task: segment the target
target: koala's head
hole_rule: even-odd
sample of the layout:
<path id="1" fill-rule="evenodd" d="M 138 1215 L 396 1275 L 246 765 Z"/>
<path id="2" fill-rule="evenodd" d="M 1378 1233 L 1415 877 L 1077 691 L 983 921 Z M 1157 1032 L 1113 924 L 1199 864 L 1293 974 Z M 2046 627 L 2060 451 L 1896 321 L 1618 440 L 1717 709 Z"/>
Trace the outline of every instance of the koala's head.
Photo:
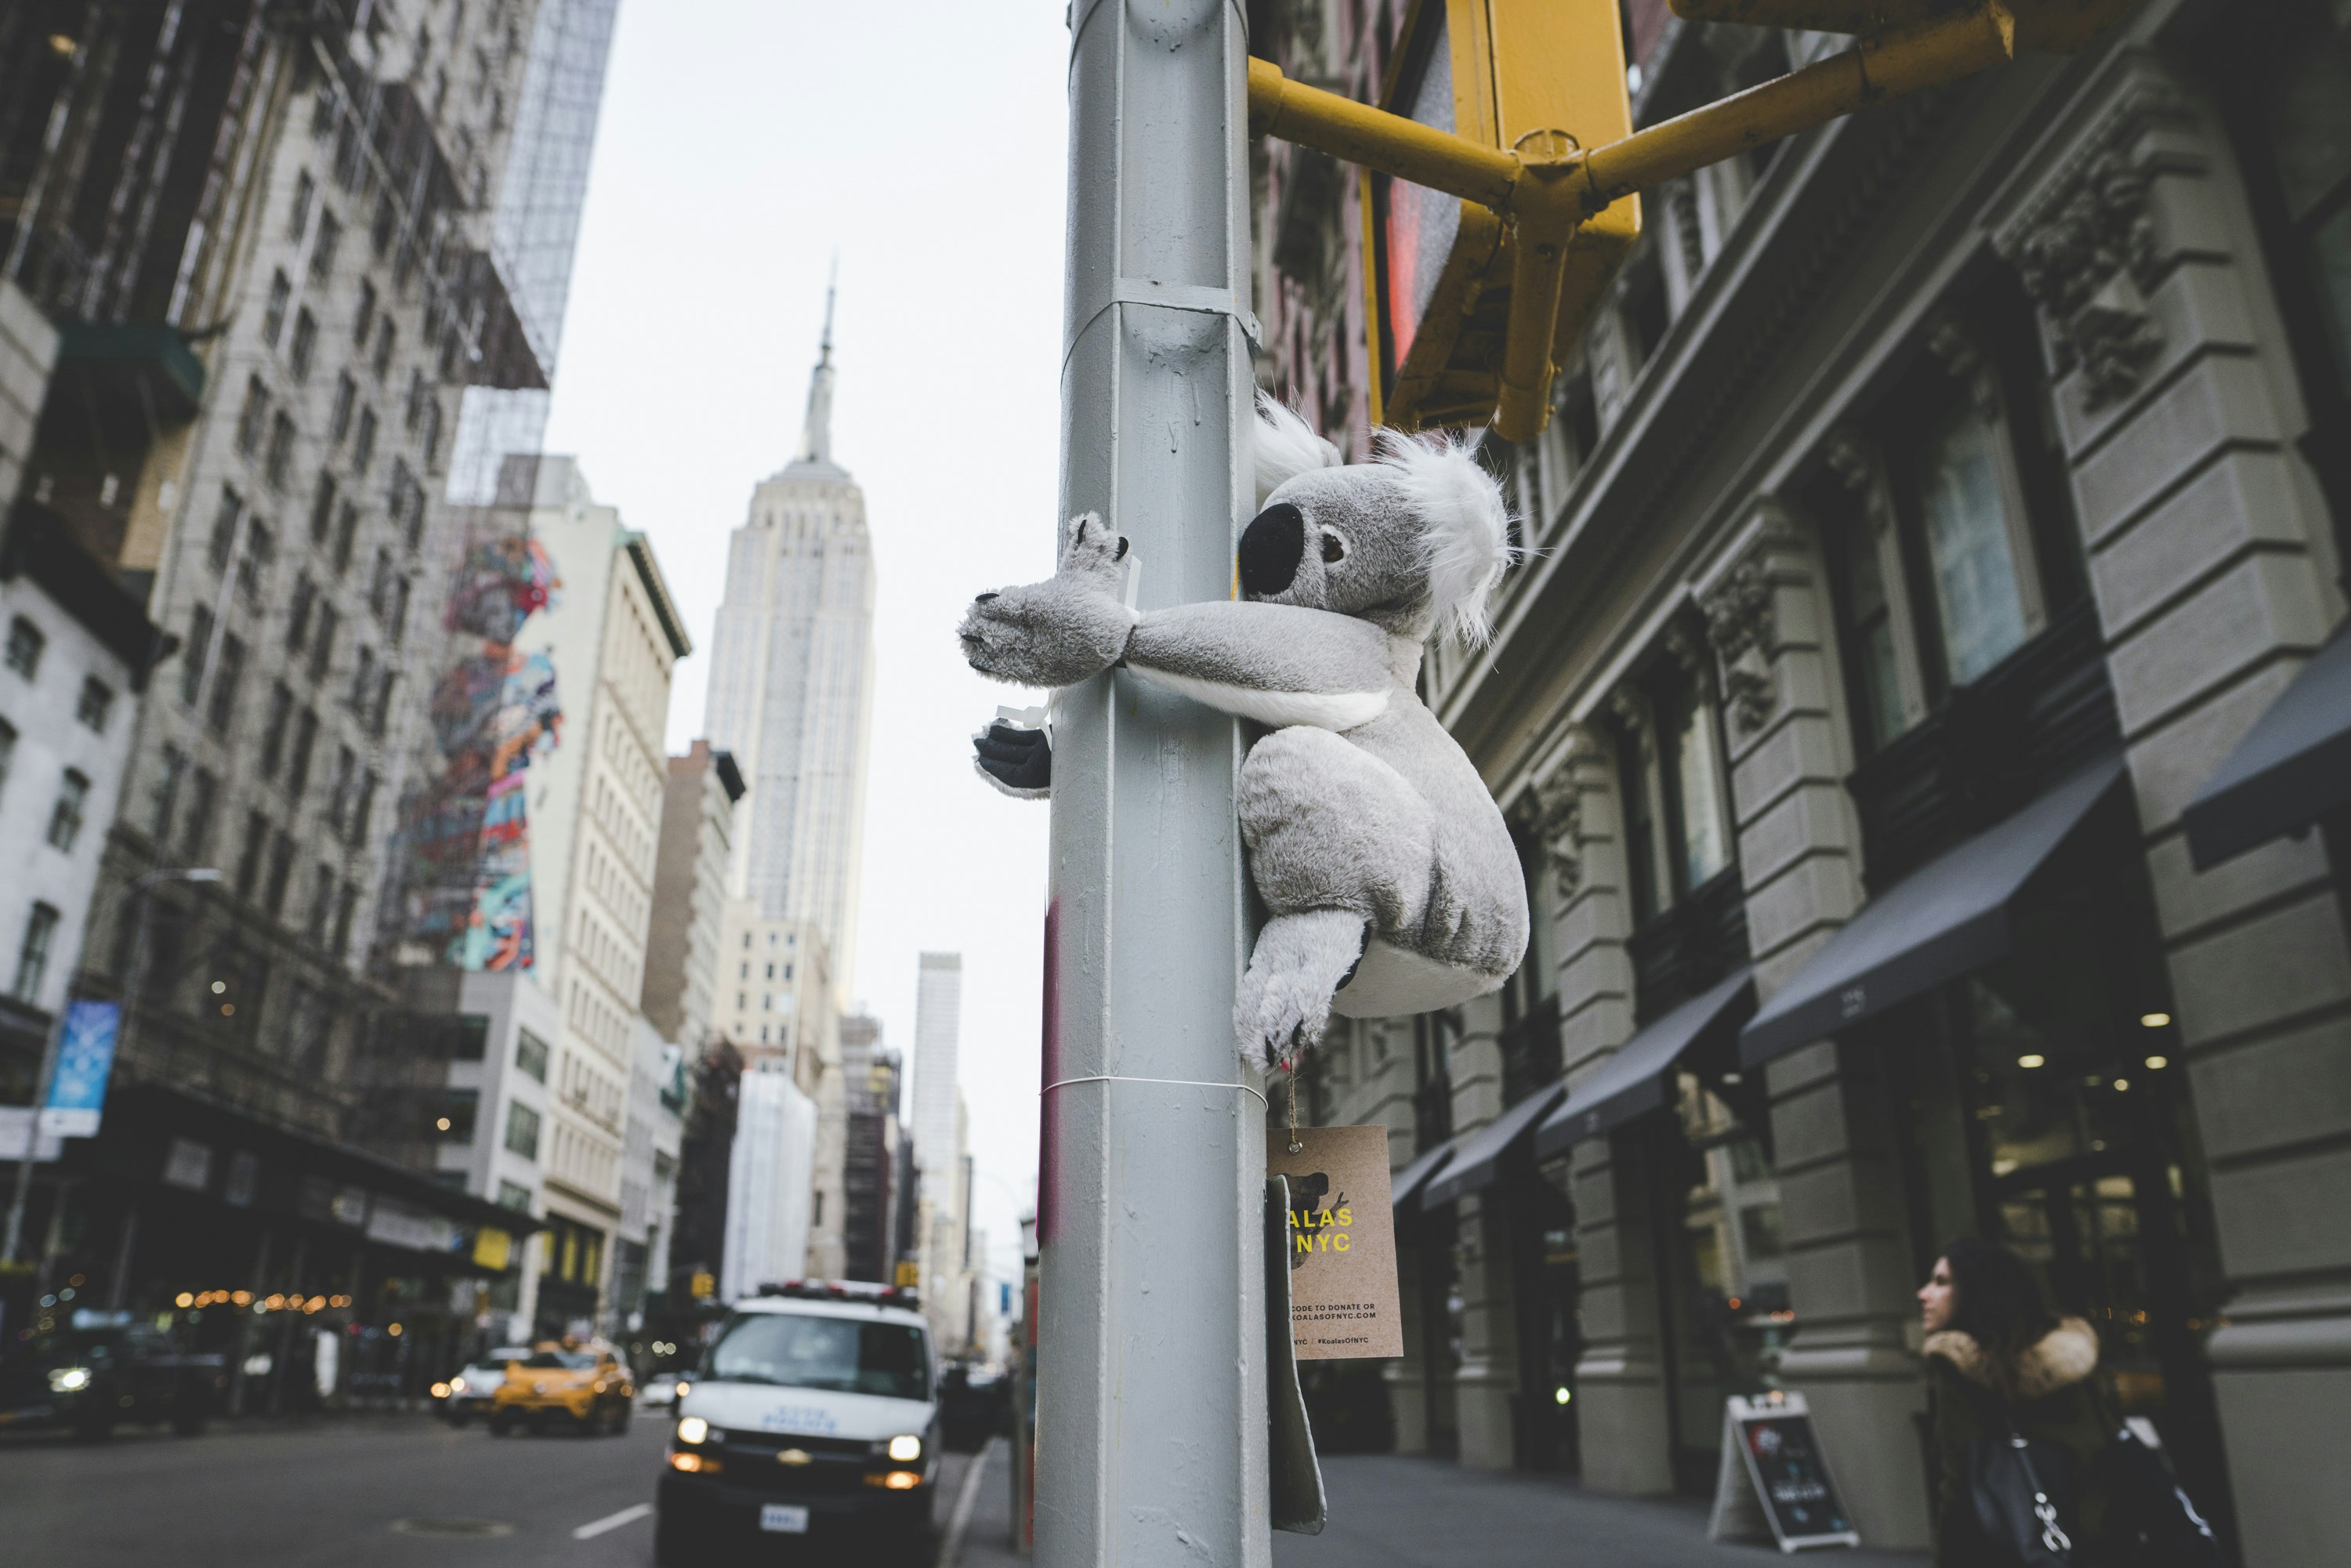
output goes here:
<path id="1" fill-rule="evenodd" d="M 1255 454 L 1259 512 L 1242 533 L 1237 550 L 1242 598 L 1322 609 L 1370 620 L 1394 633 L 1422 641 L 1439 633 L 1476 645 L 1488 638 L 1487 601 L 1512 560 L 1509 512 L 1499 485 L 1458 439 L 1420 440 L 1384 430 L 1377 433 L 1378 457 L 1353 465 L 1290 409 L 1260 393 Z"/>

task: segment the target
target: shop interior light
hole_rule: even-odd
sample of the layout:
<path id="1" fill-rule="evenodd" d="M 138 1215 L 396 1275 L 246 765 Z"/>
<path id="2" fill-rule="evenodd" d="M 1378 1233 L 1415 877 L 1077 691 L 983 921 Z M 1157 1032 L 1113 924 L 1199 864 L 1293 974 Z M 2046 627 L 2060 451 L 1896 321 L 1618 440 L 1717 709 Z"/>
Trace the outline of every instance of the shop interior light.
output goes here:
<path id="1" fill-rule="evenodd" d="M 2028 1070 L 2034 1070 L 2042 1068 L 2046 1065 L 2046 1057 L 2039 1053 L 2027 1053 L 2017 1058 L 2018 1067 Z"/>
<path id="2" fill-rule="evenodd" d="M 2143 1028 L 2158 1029 L 2168 1027 L 2172 1021 L 2169 1013 L 2154 1011 L 2141 1015 L 2140 1022 Z"/>
<path id="3" fill-rule="evenodd" d="M 2129 1081 L 2125 1078 L 2117 1077 L 2113 1082 L 2113 1088 L 2118 1092 L 2126 1092 L 2129 1087 Z"/>
<path id="4" fill-rule="evenodd" d="M 2150 1055 L 2145 1059 L 2145 1066 L 2151 1071 L 2161 1071 L 2168 1066 L 2168 1057 L 2160 1055 Z"/>
<path id="5" fill-rule="evenodd" d="M 1555 1403 L 1561 1406 L 1564 1406 L 1572 1402 L 1572 1391 L 1566 1387 L 1561 1386 L 1555 1392 Z"/>

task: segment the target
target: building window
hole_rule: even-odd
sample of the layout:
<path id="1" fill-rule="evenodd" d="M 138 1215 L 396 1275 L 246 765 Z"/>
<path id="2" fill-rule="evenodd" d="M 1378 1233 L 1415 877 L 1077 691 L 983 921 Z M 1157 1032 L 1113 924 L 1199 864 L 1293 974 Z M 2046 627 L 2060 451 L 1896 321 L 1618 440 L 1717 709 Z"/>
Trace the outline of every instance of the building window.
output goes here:
<path id="1" fill-rule="evenodd" d="M 37 902 L 32 908 L 21 944 L 16 976 L 10 993 L 15 999 L 26 1004 L 37 1004 L 60 915 L 58 910 L 49 904 Z"/>
<path id="2" fill-rule="evenodd" d="M 159 849 L 167 842 L 175 814 L 179 790 L 187 768 L 187 757 L 178 747 L 167 745 L 162 749 L 152 796 L 150 835 Z"/>
<path id="3" fill-rule="evenodd" d="M 292 376 L 298 382 L 306 381 L 311 370 L 317 340 L 317 321 L 306 308 L 298 312 L 293 334 L 288 351 L 288 363 Z"/>
<path id="4" fill-rule="evenodd" d="M 63 773 L 47 833 L 47 843 L 59 851 L 69 852 L 73 848 L 83 824 L 90 780 L 78 769 L 67 768 Z"/>
<path id="5" fill-rule="evenodd" d="M 274 349 L 279 342 L 291 292 L 290 281 L 283 271 L 279 269 L 273 277 L 266 299 L 262 324 L 262 334 L 266 344 Z"/>
<path id="6" fill-rule="evenodd" d="M 350 431 L 356 402 L 357 384 L 346 371 L 338 374 L 336 388 L 329 413 L 329 430 L 330 444 L 339 445 Z"/>
<path id="7" fill-rule="evenodd" d="M 502 1207 L 526 1214 L 530 1210 L 532 1199 L 530 1190 L 526 1186 L 503 1179 L 498 1182 L 497 1204 Z"/>
<path id="8" fill-rule="evenodd" d="M 339 956 L 348 955 L 350 945 L 360 889 L 356 883 L 346 881 L 339 895 L 332 942 L 332 951 Z"/>
<path id="9" fill-rule="evenodd" d="M 287 480 L 296 437 L 295 426 L 287 415 L 280 411 L 272 420 L 270 439 L 264 465 L 264 479 L 274 490 L 283 490 Z"/>
<path id="10" fill-rule="evenodd" d="M 210 770 L 199 768 L 193 773 L 188 810 L 183 821 L 181 858 L 184 864 L 200 865 L 208 850 L 210 836 L 218 800 L 218 779 Z"/>
<path id="11" fill-rule="evenodd" d="M 362 408 L 359 415 L 351 461 L 351 474 L 355 480 L 363 476 L 371 465 L 378 428 L 377 417 L 372 406 Z"/>
<path id="12" fill-rule="evenodd" d="M 295 735 L 286 787 L 289 800 L 298 803 L 307 785 L 319 726 L 316 711 L 305 707 L 296 721 Z"/>
<path id="13" fill-rule="evenodd" d="M 1729 868 L 1733 855 L 1719 710 L 1702 669 L 1691 669 L 1669 655 L 1625 688 L 1618 699 L 1620 783 L 1624 804 L 1625 850 L 1635 922 L 1645 924 Z"/>
<path id="14" fill-rule="evenodd" d="M 340 612 L 333 603 L 322 600 L 318 608 L 316 634 L 311 641 L 308 669 L 309 677 L 314 684 L 324 682 L 331 666 L 335 643 L 340 625 Z"/>
<path id="15" fill-rule="evenodd" d="M 312 279 L 323 281 L 331 274 L 335 263 L 343 227 L 331 210 L 321 208 L 319 223 L 311 255 L 309 270 Z"/>
<path id="16" fill-rule="evenodd" d="M 241 639 L 230 632 L 222 636 L 217 670 L 214 678 L 207 713 L 207 725 L 217 735 L 226 735 L 235 714 L 235 706 L 246 655 L 245 646 Z"/>
<path id="17" fill-rule="evenodd" d="M 308 633 L 317 595 L 317 586 L 306 570 L 298 575 L 290 597 L 287 613 L 286 645 L 289 651 L 299 652 Z"/>
<path id="18" fill-rule="evenodd" d="M 323 943 L 329 932 L 333 912 L 333 899 L 337 881 L 334 867 L 322 863 L 315 867 L 313 889 L 303 933 L 310 941 Z"/>
<path id="19" fill-rule="evenodd" d="M 306 170 L 299 172 L 289 208 L 287 234 L 288 239 L 298 243 L 307 228 L 316 188 L 312 175 Z"/>
<path id="20" fill-rule="evenodd" d="M 1928 331 L 1928 350 L 1871 417 L 1834 437 L 1825 459 L 1835 478 L 1817 486 L 1823 510 L 1838 520 L 1829 541 L 1856 741 L 1867 755 L 1919 722 L 1951 693 L 1984 678 L 2083 595 L 2086 576 L 2050 392 L 2022 295 L 1987 287 L 1982 297 L 1940 317 Z"/>
<path id="21" fill-rule="evenodd" d="M 265 778 L 274 777 L 281 764 L 293 706 L 293 693 L 282 681 L 273 684 L 264 724 L 258 769 Z"/>
<path id="22" fill-rule="evenodd" d="M 339 575 L 347 570 L 352 557 L 359 515 L 356 504 L 347 500 L 342 505 L 338 516 L 335 540 L 331 559 L 333 568 Z"/>
<path id="23" fill-rule="evenodd" d="M 235 889 L 240 898 L 250 897 L 258 886 L 264 864 L 269 832 L 269 823 L 260 811 L 248 811 L 244 839 L 235 873 Z"/>
<path id="24" fill-rule="evenodd" d="M 264 896 L 265 907 L 273 918 L 281 917 L 290 882 L 295 855 L 295 846 L 289 835 L 280 831 L 273 836 Z"/>
<path id="25" fill-rule="evenodd" d="M 258 376 L 250 376 L 240 410 L 235 435 L 235 448 L 241 455 L 250 458 L 258 451 L 266 426 L 271 399 L 267 388 Z"/>
<path id="26" fill-rule="evenodd" d="M 258 599 L 266 586 L 274 563 L 275 543 L 273 531 L 256 517 L 248 528 L 246 547 L 240 560 L 237 578 L 239 590 L 249 600 Z"/>
<path id="27" fill-rule="evenodd" d="M 371 361 L 371 371 L 375 380 L 381 384 L 387 377 L 396 346 L 396 328 L 388 315 L 379 322 L 375 342 Z"/>
<path id="28" fill-rule="evenodd" d="M 114 696 L 112 689 L 102 681 L 94 676 L 85 678 L 77 704 L 77 720 L 94 732 L 103 734 L 110 718 Z M 5 764 L 0 764 L 0 770 L 5 770 Z"/>
<path id="29" fill-rule="evenodd" d="M 351 341 L 355 348 L 363 347 L 373 325 L 378 301 L 378 293 L 371 279 L 362 277 L 355 312 Z"/>
<path id="30" fill-rule="evenodd" d="M 470 1144 L 475 1134 L 479 1097 L 476 1090 L 446 1090 L 435 1120 L 435 1133 L 442 1141 L 454 1144 Z"/>
<path id="31" fill-rule="evenodd" d="M 505 1146 L 509 1152 L 528 1160 L 535 1161 L 538 1158 L 541 1120 L 538 1112 L 518 1103 L 511 1103 L 509 1106 L 505 1133 Z"/>
<path id="32" fill-rule="evenodd" d="M 454 1061 L 478 1061 L 485 1060 L 490 1023 L 489 1016 L 478 1014 L 462 1014 L 457 1017 L 452 1053 Z"/>
<path id="33" fill-rule="evenodd" d="M 46 637 L 30 621 L 21 615 L 12 619 L 6 645 L 5 661 L 8 668 L 27 680 L 35 679 L 46 645 Z"/>

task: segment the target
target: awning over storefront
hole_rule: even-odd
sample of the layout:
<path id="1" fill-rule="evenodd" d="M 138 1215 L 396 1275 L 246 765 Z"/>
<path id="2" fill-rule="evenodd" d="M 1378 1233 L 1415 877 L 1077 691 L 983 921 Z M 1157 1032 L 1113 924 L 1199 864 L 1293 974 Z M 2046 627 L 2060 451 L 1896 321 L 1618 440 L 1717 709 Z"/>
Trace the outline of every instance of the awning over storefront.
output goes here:
<path id="1" fill-rule="evenodd" d="M 2276 838 L 2305 829 L 2317 820 L 2351 803 L 2351 622 L 2346 622 L 2297 675 L 2188 805 L 2182 816 L 2193 864 L 2202 871 Z"/>
<path id="2" fill-rule="evenodd" d="M 1648 1025 L 1580 1083 L 1535 1132 L 1534 1150 L 1537 1159 L 1552 1158 L 1579 1144 L 1603 1135 L 1628 1120 L 1670 1104 L 1675 1097 L 1666 1080 L 1679 1061 L 1702 1041 L 1719 1040 L 1754 1012 L 1751 972 L 1743 966 L 1731 976 Z"/>
<path id="3" fill-rule="evenodd" d="M 1452 1141 L 1448 1140 L 1421 1153 L 1396 1176 L 1392 1182 L 1392 1207 L 1404 1210 L 1429 1178 L 1452 1157 L 1454 1147 Z"/>
<path id="4" fill-rule="evenodd" d="M 2011 904 L 2027 883 L 2126 778 L 2123 759 L 2114 756 L 2084 768 L 2018 812 L 1930 862 L 1872 901 L 1762 1008 L 1741 1033 L 1741 1062 L 1750 1069 L 1760 1065 L 2008 956 L 2011 947 Z"/>
<path id="5" fill-rule="evenodd" d="M 1448 1167 L 1430 1181 L 1421 1201 L 1424 1207 L 1431 1209 L 1484 1189 L 1497 1180 L 1504 1156 L 1531 1135 L 1534 1127 L 1567 1091 L 1564 1082 L 1554 1082 L 1525 1096 L 1489 1124 L 1457 1139 L 1454 1157 Z"/>

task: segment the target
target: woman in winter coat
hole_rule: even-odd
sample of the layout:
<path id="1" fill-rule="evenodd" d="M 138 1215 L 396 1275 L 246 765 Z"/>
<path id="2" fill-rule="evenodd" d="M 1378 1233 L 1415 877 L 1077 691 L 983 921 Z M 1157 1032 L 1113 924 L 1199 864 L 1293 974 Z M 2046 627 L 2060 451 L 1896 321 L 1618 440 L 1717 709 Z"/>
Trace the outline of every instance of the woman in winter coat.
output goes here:
<path id="1" fill-rule="evenodd" d="M 1970 1472 L 1974 1445 L 2014 1432 L 2057 1448 L 2070 1458 L 2076 1510 L 2064 1526 L 2074 1538 L 2073 1563 L 2101 1564 L 2105 1498 L 2093 1467 L 2114 1429 L 2093 1379 L 2100 1348 L 2095 1331 L 2084 1320 L 2052 1313 L 2025 1262 L 2003 1247 L 1966 1238 L 1950 1244 L 1918 1294 L 1925 1329 L 1934 1476 L 1933 1537 L 1937 1568 L 1989 1568 L 2012 1561 L 1992 1549 L 1977 1524 Z"/>

